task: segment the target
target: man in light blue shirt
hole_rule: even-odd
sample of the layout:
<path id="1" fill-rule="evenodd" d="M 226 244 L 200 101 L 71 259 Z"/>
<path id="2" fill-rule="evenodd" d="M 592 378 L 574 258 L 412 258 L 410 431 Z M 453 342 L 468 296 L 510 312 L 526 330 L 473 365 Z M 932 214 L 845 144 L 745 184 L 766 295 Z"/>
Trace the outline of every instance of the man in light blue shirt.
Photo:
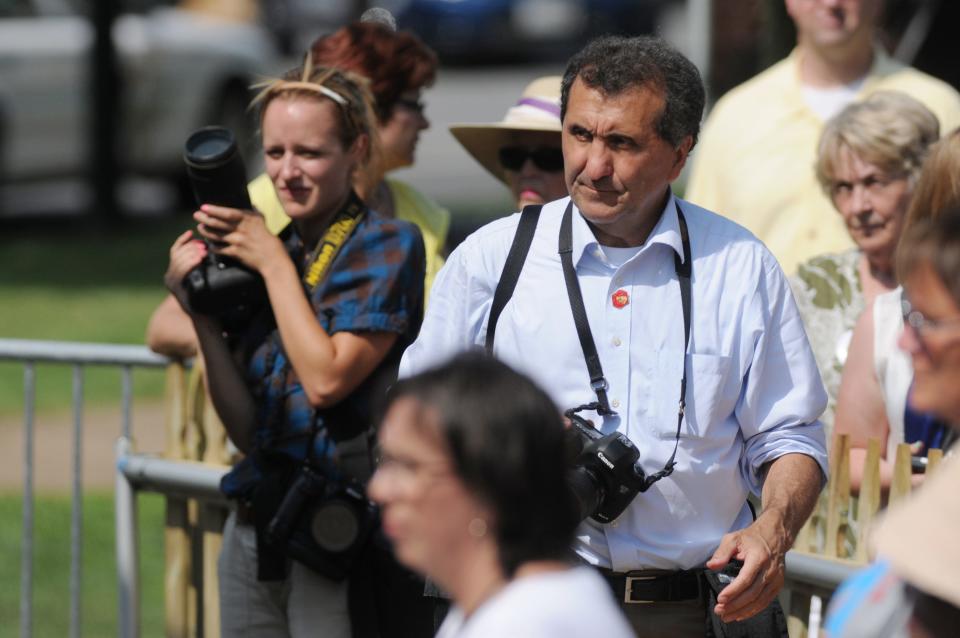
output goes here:
<path id="1" fill-rule="evenodd" d="M 823 429 L 817 420 L 827 399 L 788 284 L 775 259 L 750 232 L 718 215 L 673 197 L 670 189 L 697 138 L 704 99 L 702 81 L 692 63 L 658 39 L 610 37 L 594 41 L 569 62 L 562 85 L 562 141 L 569 198 L 545 204 L 516 288 L 496 324 L 494 355 L 535 378 L 563 409 L 606 400 L 610 412 L 587 414 L 603 433 L 621 431 L 639 448 L 641 464 L 648 476 L 664 468 L 677 444 L 674 471 L 637 496 L 621 516 L 606 525 L 589 518 L 580 527 L 575 549 L 582 559 L 600 568 L 624 600 L 624 612 L 643 636 L 704 636 L 705 622 L 729 622 L 773 613 L 769 607 L 783 584 L 785 554 L 813 506 L 827 474 Z M 518 225 L 518 214 L 483 226 L 456 249 L 437 278 L 420 336 L 402 358 L 401 375 L 410 375 L 484 342 L 493 296 Z M 569 216 L 572 263 L 608 390 L 595 393 L 571 309 L 558 246 L 563 216 Z M 719 570 L 734 559 L 744 562 L 738 576 L 721 591 L 692 593 L 685 583 L 691 569 Z M 686 346 L 680 274 L 688 261 L 692 269 L 690 337 Z M 747 501 L 748 492 L 762 495 L 763 510 L 754 522 Z M 685 408 L 677 437 L 678 408 L 684 369 L 686 374 Z M 684 225 L 690 238 L 687 258 L 682 239 Z"/>

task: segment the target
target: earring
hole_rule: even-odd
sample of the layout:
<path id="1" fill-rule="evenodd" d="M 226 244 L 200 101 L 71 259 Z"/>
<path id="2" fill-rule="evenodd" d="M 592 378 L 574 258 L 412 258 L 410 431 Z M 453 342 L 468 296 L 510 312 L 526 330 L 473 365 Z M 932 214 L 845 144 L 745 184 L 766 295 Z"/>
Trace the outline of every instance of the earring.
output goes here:
<path id="1" fill-rule="evenodd" d="M 487 524 L 484 519 L 477 517 L 471 520 L 468 525 L 468 531 L 471 536 L 478 539 L 483 538 L 487 532 Z"/>

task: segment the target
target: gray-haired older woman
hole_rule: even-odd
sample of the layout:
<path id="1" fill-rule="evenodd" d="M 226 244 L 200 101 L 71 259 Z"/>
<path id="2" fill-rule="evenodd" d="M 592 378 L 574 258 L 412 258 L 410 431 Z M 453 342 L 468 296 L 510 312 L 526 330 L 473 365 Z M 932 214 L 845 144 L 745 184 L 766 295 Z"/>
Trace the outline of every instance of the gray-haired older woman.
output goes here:
<path id="1" fill-rule="evenodd" d="M 940 137 L 937 117 L 918 101 L 903 93 L 883 90 L 847 107 L 827 123 L 819 143 L 816 171 L 818 179 L 843 219 L 856 247 L 846 252 L 815 257 L 800 265 L 790 281 L 829 397 L 828 407 L 822 418 L 829 443 L 832 437 L 834 411 L 842 372 L 852 331 L 858 317 L 877 295 L 895 288 L 894 256 L 919 171 L 930 145 Z"/>

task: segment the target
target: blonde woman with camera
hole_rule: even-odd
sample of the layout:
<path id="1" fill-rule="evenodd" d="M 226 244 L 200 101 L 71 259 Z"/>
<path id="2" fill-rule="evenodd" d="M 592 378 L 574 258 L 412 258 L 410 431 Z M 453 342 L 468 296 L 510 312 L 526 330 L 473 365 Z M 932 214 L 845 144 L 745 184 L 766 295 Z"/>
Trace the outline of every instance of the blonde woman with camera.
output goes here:
<path id="1" fill-rule="evenodd" d="M 218 255 L 236 258 L 263 278 L 269 303 L 244 329 L 225 336 L 221 320 L 191 310 L 182 279 L 207 254 L 205 246 L 184 232 L 172 246 L 165 283 L 192 320 L 207 368 L 210 397 L 231 439 L 246 457 L 224 478 L 221 488 L 237 505 L 226 524 L 219 570 L 223 636 L 351 636 L 348 590 L 365 551 L 364 503 L 353 502 L 358 531 L 355 537 L 306 548 L 307 557 L 292 551 L 287 532 L 333 494 L 363 485 L 371 471 L 369 404 L 376 391 L 393 377 L 399 356 L 418 331 L 423 304 L 424 246 L 419 232 L 411 223 L 385 218 L 368 209 L 352 189 L 353 178 L 376 152 L 376 130 L 371 98 L 363 80 L 348 72 L 307 65 L 266 86 L 258 98 L 266 170 L 292 223 L 278 237 L 268 232 L 262 216 L 253 212 L 204 204 L 194 215 L 198 232 Z M 291 485 L 308 470 L 315 479 L 314 492 L 309 498 L 291 498 Z M 316 569 L 331 563 L 336 569 Z"/>

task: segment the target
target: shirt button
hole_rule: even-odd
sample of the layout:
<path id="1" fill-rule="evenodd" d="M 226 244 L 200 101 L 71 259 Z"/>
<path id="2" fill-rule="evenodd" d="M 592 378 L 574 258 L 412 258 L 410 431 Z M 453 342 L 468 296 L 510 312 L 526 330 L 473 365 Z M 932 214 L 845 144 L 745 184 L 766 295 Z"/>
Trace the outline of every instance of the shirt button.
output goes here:
<path id="1" fill-rule="evenodd" d="M 622 345 L 622 343 L 620 339 L 616 337 L 614 337 L 611 342 L 613 346 L 618 347 Z"/>
<path id="2" fill-rule="evenodd" d="M 620 405 L 620 403 L 618 399 L 614 399 L 611 404 L 613 406 L 611 407 L 618 408 Z"/>

